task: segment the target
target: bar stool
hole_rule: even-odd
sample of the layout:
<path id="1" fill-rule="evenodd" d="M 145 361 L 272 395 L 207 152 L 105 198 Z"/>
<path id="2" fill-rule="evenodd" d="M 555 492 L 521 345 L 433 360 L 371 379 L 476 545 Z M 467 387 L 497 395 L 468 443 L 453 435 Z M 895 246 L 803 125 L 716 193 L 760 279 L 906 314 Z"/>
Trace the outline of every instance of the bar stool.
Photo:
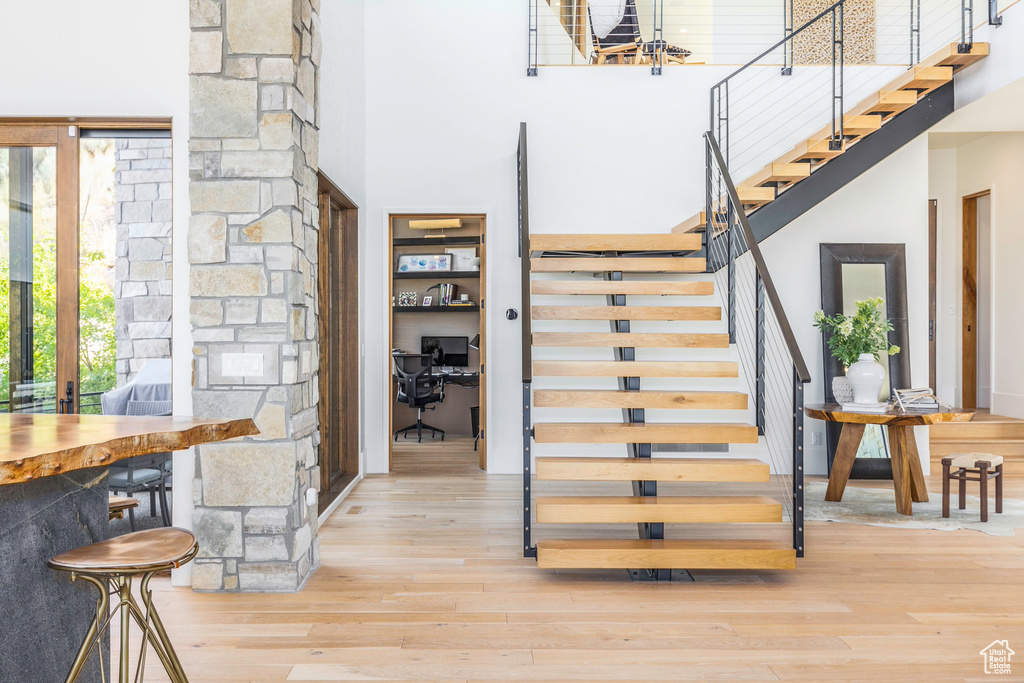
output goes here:
<path id="1" fill-rule="evenodd" d="M 114 495 L 110 495 L 108 499 L 108 521 L 115 519 L 123 519 L 125 511 L 137 508 L 140 501 L 134 498 Z"/>
<path id="2" fill-rule="evenodd" d="M 133 618 L 144 634 L 135 680 L 142 681 L 148 641 L 158 656 L 172 683 L 189 683 L 153 604 L 149 582 L 156 573 L 181 566 L 194 558 L 198 551 L 198 544 L 194 535 L 186 530 L 165 527 L 131 533 L 62 553 L 47 562 L 50 568 L 69 572 L 72 581 L 80 578 L 96 586 L 99 592 L 95 616 L 88 630 L 65 683 L 72 683 L 78 678 L 94 647 L 99 651 L 100 640 L 115 611 L 120 611 L 120 646 L 119 683 L 129 683 L 132 679 L 129 670 L 129 616 Z M 145 608 L 145 613 L 131 594 L 132 579 L 140 575 L 139 593 Z M 109 609 L 110 598 L 113 594 L 119 598 L 114 610 Z"/>

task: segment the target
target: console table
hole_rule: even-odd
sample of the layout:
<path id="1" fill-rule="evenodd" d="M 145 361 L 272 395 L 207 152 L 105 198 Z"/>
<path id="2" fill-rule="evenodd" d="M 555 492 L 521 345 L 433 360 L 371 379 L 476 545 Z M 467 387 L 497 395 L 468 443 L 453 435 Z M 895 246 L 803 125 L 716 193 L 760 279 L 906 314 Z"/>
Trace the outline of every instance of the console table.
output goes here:
<path id="1" fill-rule="evenodd" d="M 54 414 L 0 414 L 0 560 L 0 683 L 24 683 L 28 681 L 64 681 L 96 609 L 95 591 L 69 581 L 66 573 L 50 570 L 45 562 L 56 554 L 108 538 L 107 468 L 113 463 L 132 456 L 185 449 L 195 445 L 259 433 L 252 420 L 206 420 L 189 417 L 142 417 Z M 91 683 L 101 681 L 101 664 L 106 674 L 109 642 L 105 638 L 100 657 L 92 656 L 79 681 Z"/>
<path id="2" fill-rule="evenodd" d="M 912 410 L 906 413 L 892 409 L 884 413 L 845 411 L 837 404 L 819 404 L 805 406 L 805 413 L 808 417 L 842 424 L 842 429 L 829 479 L 825 500 L 836 502 L 841 501 L 866 425 L 875 424 L 886 427 L 890 445 L 896 508 L 901 515 L 912 515 L 912 502 L 926 502 L 928 498 L 917 446 L 912 427 L 927 426 L 942 422 L 957 422 L 970 421 L 974 415 L 974 410 L 946 409 L 935 411 Z"/>

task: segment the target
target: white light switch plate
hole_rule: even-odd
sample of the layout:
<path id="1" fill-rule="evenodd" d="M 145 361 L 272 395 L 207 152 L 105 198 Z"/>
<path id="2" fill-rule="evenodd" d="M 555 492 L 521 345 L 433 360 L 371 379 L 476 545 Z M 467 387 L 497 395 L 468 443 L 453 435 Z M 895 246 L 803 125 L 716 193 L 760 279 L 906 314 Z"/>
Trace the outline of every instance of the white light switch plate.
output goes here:
<path id="1" fill-rule="evenodd" d="M 264 373 L 263 355 L 258 353 L 226 353 L 222 355 L 222 368 L 221 375 L 226 376 L 243 377 L 260 376 Z"/>

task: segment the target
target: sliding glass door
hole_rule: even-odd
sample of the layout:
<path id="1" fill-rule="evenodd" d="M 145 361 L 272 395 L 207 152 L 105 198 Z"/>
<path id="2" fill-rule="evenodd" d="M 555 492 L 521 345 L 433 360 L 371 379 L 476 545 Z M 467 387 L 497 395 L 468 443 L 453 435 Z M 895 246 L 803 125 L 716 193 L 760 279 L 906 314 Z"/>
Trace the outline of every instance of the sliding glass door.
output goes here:
<path id="1" fill-rule="evenodd" d="M 69 409 L 74 400 L 77 381 L 77 267 L 60 267 L 76 262 L 76 253 L 64 253 L 75 249 L 77 214 L 77 135 L 66 142 L 60 139 L 58 127 L 0 126 L 0 410 L 10 412 L 53 412 Z M 62 126 L 65 136 L 69 128 Z"/>

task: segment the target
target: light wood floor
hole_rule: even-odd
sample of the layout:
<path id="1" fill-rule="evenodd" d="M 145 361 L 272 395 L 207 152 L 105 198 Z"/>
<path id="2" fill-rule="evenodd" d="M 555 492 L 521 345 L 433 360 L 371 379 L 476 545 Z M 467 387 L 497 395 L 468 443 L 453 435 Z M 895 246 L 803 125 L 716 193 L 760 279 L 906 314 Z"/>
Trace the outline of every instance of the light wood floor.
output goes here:
<path id="1" fill-rule="evenodd" d="M 542 571 L 520 555 L 521 487 L 517 476 L 487 476 L 476 469 L 471 443 L 450 442 L 396 449 L 394 474 L 364 479 L 322 530 L 322 566 L 302 593 L 286 595 L 205 595 L 159 583 L 158 602 L 191 682 L 344 681 L 622 680 L 985 681 L 980 650 L 998 638 L 1024 653 L 1024 534 L 1005 539 L 970 531 L 942 532 L 821 523 L 807 524 L 807 554 L 795 571 L 698 572 L 693 583 L 631 583 L 624 571 Z M 1024 498 L 1024 481 L 1007 481 L 1007 496 Z M 1020 655 L 1019 677 L 1001 680 L 1024 680 L 1024 655 Z M 625 538 L 636 529 L 618 528 Z"/>

